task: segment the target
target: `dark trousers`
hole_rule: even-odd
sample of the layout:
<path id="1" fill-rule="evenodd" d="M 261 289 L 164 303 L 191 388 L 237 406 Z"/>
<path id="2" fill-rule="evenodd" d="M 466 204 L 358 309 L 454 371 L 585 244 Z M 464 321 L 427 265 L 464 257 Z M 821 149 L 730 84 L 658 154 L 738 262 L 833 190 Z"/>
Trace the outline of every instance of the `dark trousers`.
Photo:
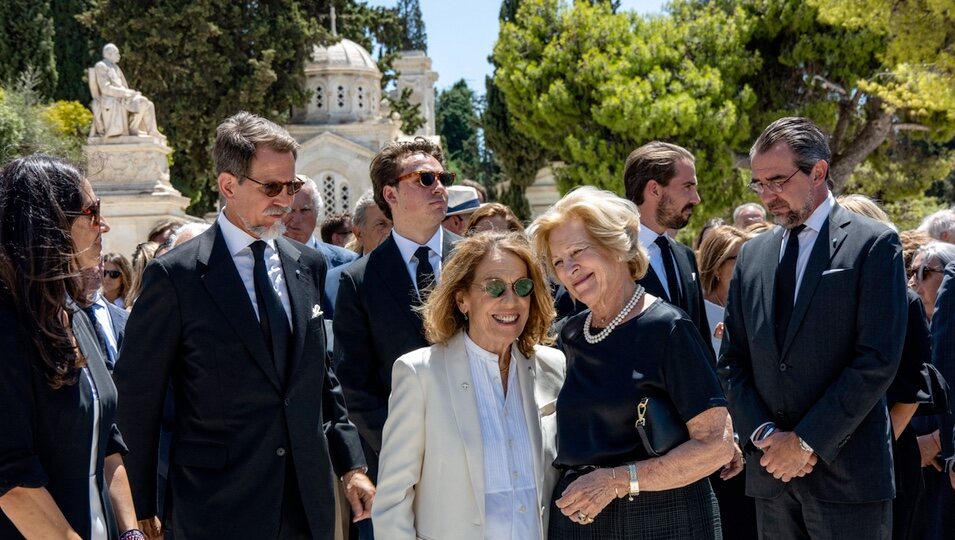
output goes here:
<path id="1" fill-rule="evenodd" d="M 810 495 L 806 486 L 799 482 L 790 482 L 778 497 L 772 499 L 756 498 L 757 527 L 760 539 L 767 540 L 890 540 L 892 532 L 892 500 L 861 503 L 839 503 L 820 500 Z"/>

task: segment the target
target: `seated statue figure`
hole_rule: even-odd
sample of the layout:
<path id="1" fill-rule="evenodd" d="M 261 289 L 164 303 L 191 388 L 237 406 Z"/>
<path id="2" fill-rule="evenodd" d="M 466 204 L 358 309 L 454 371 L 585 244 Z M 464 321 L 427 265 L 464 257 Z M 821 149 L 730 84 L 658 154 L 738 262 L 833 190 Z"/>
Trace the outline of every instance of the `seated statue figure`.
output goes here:
<path id="1" fill-rule="evenodd" d="M 120 57 L 119 51 L 115 44 L 109 43 L 103 47 L 103 59 L 95 64 L 89 71 L 89 84 L 93 99 L 91 106 L 94 118 L 90 137 L 108 137 L 145 134 L 165 138 L 158 132 L 153 103 L 138 91 L 130 89 L 123 73 L 118 64 Z"/>

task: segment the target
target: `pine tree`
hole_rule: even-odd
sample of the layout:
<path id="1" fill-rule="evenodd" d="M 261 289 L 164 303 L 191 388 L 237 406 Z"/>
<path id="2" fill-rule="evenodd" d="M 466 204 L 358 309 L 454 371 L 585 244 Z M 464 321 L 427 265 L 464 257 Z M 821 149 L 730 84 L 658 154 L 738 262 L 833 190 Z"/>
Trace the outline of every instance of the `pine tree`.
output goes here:
<path id="1" fill-rule="evenodd" d="M 91 0 L 50 0 L 54 28 L 54 48 L 58 78 L 52 98 L 58 100 L 77 101 L 88 104 L 91 98 L 86 75 L 86 70 L 94 65 L 101 56 L 102 43 L 91 29 L 83 25 L 76 17 L 91 8 Z"/>
<path id="2" fill-rule="evenodd" d="M 15 84 L 20 75 L 31 68 L 37 73 L 37 90 L 40 95 L 48 97 L 52 95 L 57 83 L 57 72 L 54 54 L 54 29 L 49 0 L 3 0 L 0 4 L 0 83 Z"/>
<path id="3" fill-rule="evenodd" d="M 418 0 L 398 0 L 397 13 L 404 26 L 404 33 L 401 45 L 403 50 L 416 50 L 427 51 L 427 35 Z"/>

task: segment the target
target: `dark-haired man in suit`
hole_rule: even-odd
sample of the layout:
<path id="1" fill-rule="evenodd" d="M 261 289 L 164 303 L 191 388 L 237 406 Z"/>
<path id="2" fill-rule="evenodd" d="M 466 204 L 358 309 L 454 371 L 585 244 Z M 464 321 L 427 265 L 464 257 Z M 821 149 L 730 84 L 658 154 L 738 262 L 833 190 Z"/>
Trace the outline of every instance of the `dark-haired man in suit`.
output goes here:
<path id="1" fill-rule="evenodd" d="M 333 482 L 343 476 L 345 492 L 358 520 L 369 516 L 374 489 L 366 475 L 357 429 L 349 421 L 338 381 L 326 362 L 324 327 L 320 303 L 326 268 L 322 255 L 282 236 L 284 217 L 301 182 L 295 179 L 296 142 L 284 129 L 262 118 L 242 111 L 218 126 L 214 154 L 219 191 L 226 204 L 213 227 L 150 264 L 145 271 L 142 292 L 130 317 L 122 353 L 114 375 L 123 406 L 118 417 L 131 453 L 125 459 L 142 528 L 156 530 L 156 466 L 160 420 L 167 381 L 172 381 L 176 409 L 163 528 L 180 538 L 332 539 L 335 532 Z"/>
<path id="2" fill-rule="evenodd" d="M 884 395 L 899 366 L 907 315 L 904 271 L 899 236 L 886 225 L 845 210 L 835 202 L 829 188 L 830 152 L 826 136 L 809 119 L 783 118 L 766 127 L 751 149 L 752 177 L 750 184 L 779 226 L 746 243 L 739 254 L 729 292 L 724 338 L 718 368 L 735 426 L 745 443 L 747 494 L 756 497 L 757 523 L 761 539 L 887 539 L 892 535 L 891 501 L 895 494 L 890 424 Z"/>
<path id="3" fill-rule="evenodd" d="M 702 201 L 698 192 L 694 156 L 686 149 L 670 143 L 653 141 L 636 149 L 629 155 L 625 165 L 624 180 L 627 198 L 637 205 L 640 213 L 640 242 L 647 251 L 650 265 L 646 274 L 639 282 L 648 292 L 684 310 L 699 330 L 706 343 L 710 344 L 710 328 L 707 319 L 695 256 L 690 248 L 673 240 L 666 231 L 684 229 L 692 215 L 693 208 Z"/>
<path id="4" fill-rule="evenodd" d="M 430 285 L 440 280 L 442 263 L 459 237 L 440 227 L 447 211 L 448 187 L 453 181 L 453 173 L 445 173 L 440 146 L 420 137 L 413 140 L 390 143 L 376 155 L 370 166 L 374 200 L 385 216 L 393 222 L 392 233 L 369 254 L 348 266 L 341 275 L 333 322 L 335 370 L 342 382 L 351 415 L 361 434 L 371 477 L 375 478 L 383 428 L 387 416 L 393 363 L 402 354 L 427 346 L 420 317 L 413 309 L 422 302 Z"/>

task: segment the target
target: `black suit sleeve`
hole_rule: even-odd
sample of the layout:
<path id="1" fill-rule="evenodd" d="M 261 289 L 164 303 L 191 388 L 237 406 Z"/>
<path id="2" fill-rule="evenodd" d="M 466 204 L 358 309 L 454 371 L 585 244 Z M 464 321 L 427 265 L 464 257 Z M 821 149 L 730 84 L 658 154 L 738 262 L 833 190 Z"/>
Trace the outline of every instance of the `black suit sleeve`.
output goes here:
<path id="1" fill-rule="evenodd" d="M 724 319 L 724 336 L 719 353 L 717 371 L 728 402 L 735 429 L 747 444 L 752 432 L 760 425 L 773 420 L 773 416 L 760 396 L 753 379 L 752 357 L 749 345 L 751 338 L 745 324 L 744 311 L 758 309 L 758 306 L 743 306 L 741 287 L 741 282 L 751 277 L 743 275 L 743 270 L 755 264 L 747 262 L 751 245 L 744 245 L 739 254 L 730 285 Z"/>
<path id="2" fill-rule="evenodd" d="M 955 411 L 955 263 L 950 263 L 945 270 L 945 276 L 938 292 L 931 328 L 932 336 L 933 363 L 943 376 L 953 388 L 949 393 L 949 409 Z M 942 454 L 945 458 L 952 457 L 955 453 L 953 446 L 953 437 L 955 437 L 955 422 L 952 414 L 937 415 L 940 431 L 940 438 L 942 446 Z"/>
<path id="3" fill-rule="evenodd" d="M 905 333 L 907 314 L 906 282 L 899 237 L 893 230 L 886 230 L 872 244 L 860 270 L 858 288 L 861 292 L 856 310 L 855 345 L 852 357 L 847 360 L 841 373 L 800 420 L 794 431 L 809 444 L 824 461 L 831 462 L 835 459 L 844 440 L 844 433 L 852 433 L 883 397 L 897 370 L 901 356 L 902 340 L 897 339 Z"/>
<path id="4" fill-rule="evenodd" d="M 121 354 L 122 361 L 117 363 L 113 376 L 119 394 L 118 413 L 118 425 L 131 452 L 124 459 L 139 520 L 157 515 L 156 487 L 160 424 L 167 384 L 180 339 L 181 323 L 178 295 L 170 277 L 160 261 L 153 261 L 144 272 L 142 292 L 127 322 L 125 339 Z"/>
<path id="5" fill-rule="evenodd" d="M 382 389 L 382 383 L 378 377 L 379 369 L 375 362 L 376 354 L 373 348 L 369 317 L 374 315 L 366 312 L 352 272 L 344 271 L 341 276 L 333 322 L 334 342 L 334 369 L 343 387 L 351 418 L 362 436 L 375 452 L 380 452 L 382 430 L 387 417 L 389 388 Z"/>
<path id="6" fill-rule="evenodd" d="M 325 428 L 325 433 L 328 440 L 330 457 L 337 476 L 341 477 L 349 470 L 367 466 L 362 449 L 357 428 L 349 419 L 343 390 L 331 366 L 326 365 L 326 378 L 323 391 L 323 420 Z"/>

